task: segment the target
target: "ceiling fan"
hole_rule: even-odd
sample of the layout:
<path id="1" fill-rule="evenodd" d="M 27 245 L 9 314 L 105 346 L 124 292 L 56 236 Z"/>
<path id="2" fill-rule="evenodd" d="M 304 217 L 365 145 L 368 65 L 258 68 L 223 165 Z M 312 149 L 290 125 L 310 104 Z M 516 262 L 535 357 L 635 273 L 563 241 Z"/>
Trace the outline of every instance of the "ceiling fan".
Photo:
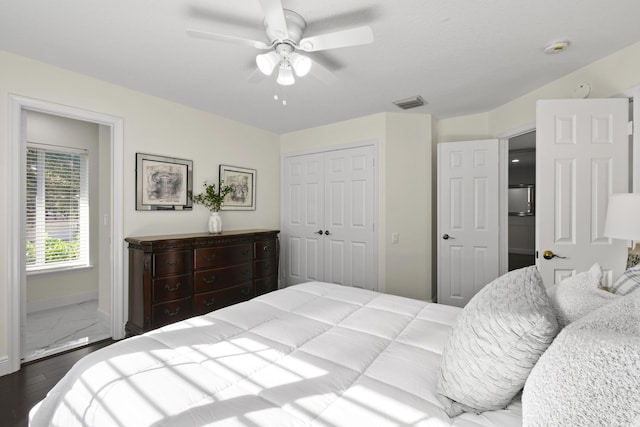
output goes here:
<path id="1" fill-rule="evenodd" d="M 257 55 L 256 62 L 258 68 L 263 74 L 270 76 L 278 68 L 277 84 L 288 86 L 295 83 L 294 72 L 299 78 L 307 75 L 311 69 L 313 62 L 308 56 L 299 53 L 297 51 L 312 52 L 373 43 L 373 30 L 368 26 L 364 26 L 302 38 L 306 27 L 306 21 L 296 12 L 283 8 L 280 0 L 259 0 L 264 14 L 264 22 L 267 42 L 259 41 L 231 35 L 214 33 L 191 29 L 186 30 L 188 35 L 197 38 L 228 42 L 250 46 L 262 50 L 269 50 L 269 52 Z"/>

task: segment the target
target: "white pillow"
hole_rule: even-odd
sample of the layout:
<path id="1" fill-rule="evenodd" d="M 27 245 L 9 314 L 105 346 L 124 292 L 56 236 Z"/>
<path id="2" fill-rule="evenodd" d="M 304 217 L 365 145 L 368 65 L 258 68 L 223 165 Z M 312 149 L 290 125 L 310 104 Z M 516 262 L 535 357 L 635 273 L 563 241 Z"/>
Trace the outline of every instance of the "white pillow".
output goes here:
<path id="1" fill-rule="evenodd" d="M 557 332 L 557 322 L 536 267 L 532 266 L 509 272 L 487 285 L 471 299 L 460 315 L 444 348 L 440 372 L 437 384 L 437 396 L 450 418 L 464 412 L 479 412 L 504 408 L 522 388 L 530 371 L 540 356 L 551 343 Z"/>
<path id="2" fill-rule="evenodd" d="M 548 294 L 557 317 L 559 327 L 562 328 L 591 312 L 619 297 L 611 293 L 600 288 L 602 276 L 602 270 L 599 264 L 595 263 L 588 271 L 576 274 L 565 279 L 547 290 Z"/>
<path id="3" fill-rule="evenodd" d="M 615 294 L 623 295 L 627 295 L 636 290 L 640 289 L 640 264 L 623 272 L 621 276 L 615 281 L 611 288 L 611 292 Z"/>
<path id="4" fill-rule="evenodd" d="M 523 394 L 523 426 L 640 426 L 640 292 L 626 297 L 622 297 L 589 314 L 566 327 L 539 360 L 526 382 Z"/>

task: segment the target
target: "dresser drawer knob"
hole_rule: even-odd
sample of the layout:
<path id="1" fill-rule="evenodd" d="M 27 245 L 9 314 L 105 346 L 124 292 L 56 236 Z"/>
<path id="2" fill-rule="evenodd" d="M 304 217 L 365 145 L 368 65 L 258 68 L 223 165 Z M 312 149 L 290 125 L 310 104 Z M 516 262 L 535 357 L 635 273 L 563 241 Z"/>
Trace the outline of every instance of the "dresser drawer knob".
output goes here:
<path id="1" fill-rule="evenodd" d="M 180 264 L 181 263 L 180 260 L 176 260 L 174 261 L 166 261 L 166 263 L 165 264 L 169 266 L 176 266 Z"/>
<path id="2" fill-rule="evenodd" d="M 165 284 L 164 288 L 168 291 L 171 292 L 176 291 L 181 287 L 181 283 L 179 282 L 177 283 L 176 283 L 175 287 L 170 287 L 170 285 L 169 284 Z"/>
<path id="3" fill-rule="evenodd" d="M 205 259 L 209 262 L 210 262 L 214 261 L 216 257 L 216 253 L 212 254 Z"/>
<path id="4" fill-rule="evenodd" d="M 164 314 L 170 317 L 177 316 L 180 310 L 180 306 L 179 308 L 178 306 L 174 312 L 170 312 L 169 309 L 166 309 L 164 310 Z"/>
<path id="5" fill-rule="evenodd" d="M 264 250 L 265 252 L 270 250 L 270 246 L 269 245 L 265 245 L 263 248 L 263 252 Z"/>
<path id="6" fill-rule="evenodd" d="M 211 275 L 211 279 L 203 278 L 203 282 L 207 284 L 213 284 L 215 281 L 215 275 Z"/>
<path id="7" fill-rule="evenodd" d="M 215 298 L 211 298 L 210 300 L 203 300 L 202 302 L 204 306 L 209 307 L 213 306 L 215 302 Z"/>
<path id="8" fill-rule="evenodd" d="M 241 251 L 241 255 L 245 256 L 249 254 L 249 250 L 248 249 L 244 249 L 242 250 Z"/>

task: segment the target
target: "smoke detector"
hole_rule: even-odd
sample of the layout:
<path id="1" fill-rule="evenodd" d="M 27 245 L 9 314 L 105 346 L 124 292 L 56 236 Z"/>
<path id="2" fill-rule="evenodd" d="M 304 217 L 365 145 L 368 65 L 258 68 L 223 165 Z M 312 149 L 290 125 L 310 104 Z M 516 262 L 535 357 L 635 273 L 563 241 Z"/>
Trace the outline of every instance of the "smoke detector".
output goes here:
<path id="1" fill-rule="evenodd" d="M 424 99 L 420 96 L 416 96 L 414 97 L 405 99 L 397 101 L 395 101 L 392 103 L 404 110 L 414 108 L 421 106 L 423 106 L 425 103 Z"/>
<path id="2" fill-rule="evenodd" d="M 549 54 L 554 54 L 563 52 L 569 45 L 569 41 L 558 41 L 552 43 L 548 45 L 544 48 L 544 53 Z"/>

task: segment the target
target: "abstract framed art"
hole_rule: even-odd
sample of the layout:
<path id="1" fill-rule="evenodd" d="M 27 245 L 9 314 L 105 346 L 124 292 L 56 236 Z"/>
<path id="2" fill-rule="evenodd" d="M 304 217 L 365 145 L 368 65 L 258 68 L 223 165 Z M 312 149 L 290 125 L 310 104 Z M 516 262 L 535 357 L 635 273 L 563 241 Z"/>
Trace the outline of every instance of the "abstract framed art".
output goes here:
<path id="1" fill-rule="evenodd" d="M 189 195 L 192 190 L 193 164 L 192 160 L 187 160 L 155 155 L 136 153 L 136 210 L 192 210 L 192 202 Z"/>
<path id="2" fill-rule="evenodd" d="M 221 210 L 256 210 L 256 170 L 247 168 L 225 165 L 220 165 L 219 176 L 221 182 L 232 187 L 233 191 L 226 195 L 224 202 Z"/>

